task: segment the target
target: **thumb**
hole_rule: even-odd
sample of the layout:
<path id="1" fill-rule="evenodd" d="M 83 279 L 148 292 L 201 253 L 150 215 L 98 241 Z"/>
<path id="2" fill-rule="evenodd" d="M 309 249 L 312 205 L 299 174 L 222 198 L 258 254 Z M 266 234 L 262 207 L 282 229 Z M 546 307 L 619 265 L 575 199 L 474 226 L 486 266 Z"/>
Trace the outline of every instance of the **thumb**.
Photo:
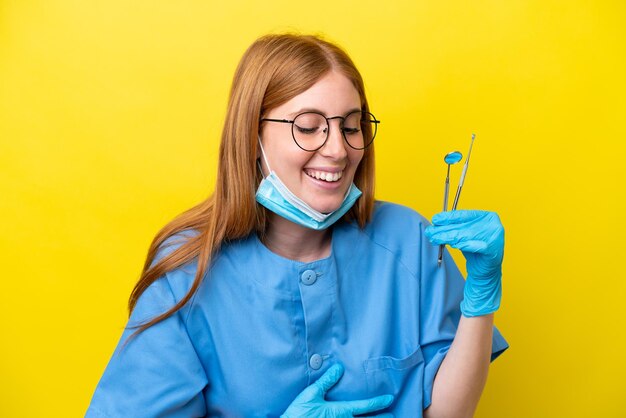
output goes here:
<path id="1" fill-rule="evenodd" d="M 314 384 L 321 392 L 323 395 L 338 382 L 344 372 L 344 367 L 340 364 L 335 364 L 329 368 Z"/>

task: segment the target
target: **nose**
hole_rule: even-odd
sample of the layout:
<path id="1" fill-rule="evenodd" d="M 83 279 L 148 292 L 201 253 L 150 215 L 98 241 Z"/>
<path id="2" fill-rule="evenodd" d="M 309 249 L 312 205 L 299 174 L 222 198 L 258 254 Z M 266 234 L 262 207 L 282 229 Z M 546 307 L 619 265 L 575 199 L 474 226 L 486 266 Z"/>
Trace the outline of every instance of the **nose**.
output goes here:
<path id="1" fill-rule="evenodd" d="M 324 156 L 338 160 L 344 159 L 347 155 L 346 143 L 341 130 L 341 126 L 342 120 L 338 118 L 329 120 L 329 130 L 327 140 L 319 151 Z"/>

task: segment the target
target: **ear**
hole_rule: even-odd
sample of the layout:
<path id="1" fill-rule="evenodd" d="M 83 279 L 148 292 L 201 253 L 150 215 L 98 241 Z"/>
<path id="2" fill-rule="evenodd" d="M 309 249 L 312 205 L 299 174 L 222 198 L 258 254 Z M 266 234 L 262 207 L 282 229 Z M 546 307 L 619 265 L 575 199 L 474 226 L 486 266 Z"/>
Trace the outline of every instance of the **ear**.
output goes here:
<path id="1" fill-rule="evenodd" d="M 264 177 L 268 175 L 270 171 L 268 166 L 267 165 L 266 158 L 263 158 L 262 147 L 262 143 L 261 145 L 262 140 L 260 135 L 259 134 L 256 149 L 256 159 L 258 167 L 261 169 L 261 172 Z"/>
<path id="2" fill-rule="evenodd" d="M 260 143 L 262 141 L 261 139 L 260 132 L 257 136 L 257 141 L 255 149 L 256 150 L 255 155 L 255 159 L 258 160 L 261 158 Z"/>

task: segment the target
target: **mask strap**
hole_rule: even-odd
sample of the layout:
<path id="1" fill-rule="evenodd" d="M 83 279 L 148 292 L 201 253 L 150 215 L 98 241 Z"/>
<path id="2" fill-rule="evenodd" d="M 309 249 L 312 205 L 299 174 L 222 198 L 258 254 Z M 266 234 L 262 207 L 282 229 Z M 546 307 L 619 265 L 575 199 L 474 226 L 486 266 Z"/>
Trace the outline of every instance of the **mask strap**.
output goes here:
<path id="1" fill-rule="evenodd" d="M 260 135 L 258 138 L 258 142 L 261 150 L 262 156 L 263 159 L 267 166 L 270 173 L 272 171 L 268 161 L 261 142 Z M 259 168 L 260 169 L 263 176 L 264 177 L 261 167 L 260 162 L 258 162 Z"/>

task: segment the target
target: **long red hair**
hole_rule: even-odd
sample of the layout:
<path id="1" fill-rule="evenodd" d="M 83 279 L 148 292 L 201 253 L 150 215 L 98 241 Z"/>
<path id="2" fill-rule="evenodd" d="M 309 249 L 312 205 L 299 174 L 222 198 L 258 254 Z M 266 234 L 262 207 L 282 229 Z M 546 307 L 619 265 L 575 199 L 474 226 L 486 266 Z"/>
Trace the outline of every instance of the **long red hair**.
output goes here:
<path id="1" fill-rule="evenodd" d="M 352 81 L 361 98 L 362 110 L 369 111 L 361 75 L 347 54 L 339 47 L 316 36 L 290 34 L 265 35 L 254 42 L 243 55 L 234 75 L 220 146 L 217 178 L 214 193 L 204 201 L 179 215 L 160 230 L 151 243 L 141 275 L 130 296 L 128 306 L 130 315 L 142 293 L 162 275 L 197 259 L 197 269 L 193 283 L 187 294 L 169 310 L 134 328 L 138 328 L 134 335 L 172 315 L 190 300 L 200 285 L 214 255 L 224 242 L 243 238 L 254 232 L 263 235 L 267 224 L 265 208 L 255 202 L 255 193 L 261 178 L 256 162 L 260 118 L 268 111 L 284 103 L 308 89 L 331 70 L 340 72 Z M 366 150 L 355 175 L 354 182 L 363 193 L 346 216 L 346 220 L 355 220 L 361 228 L 370 220 L 374 204 L 374 150 L 371 144 Z M 197 231 L 173 251 L 154 263 L 155 257 L 165 240 L 184 231 Z"/>

